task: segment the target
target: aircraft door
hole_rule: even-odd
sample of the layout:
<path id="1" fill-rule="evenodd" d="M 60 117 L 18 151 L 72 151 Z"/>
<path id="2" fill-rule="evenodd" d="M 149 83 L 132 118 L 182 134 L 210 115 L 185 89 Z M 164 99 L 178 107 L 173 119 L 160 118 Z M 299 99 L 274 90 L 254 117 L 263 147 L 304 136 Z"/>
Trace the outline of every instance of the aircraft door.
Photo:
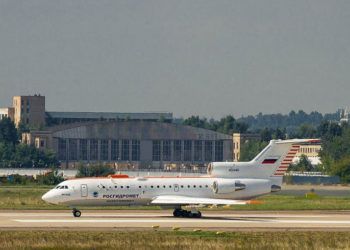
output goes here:
<path id="1" fill-rule="evenodd" d="M 87 197 L 88 195 L 88 189 L 87 184 L 81 184 L 81 197 Z"/>
<path id="2" fill-rule="evenodd" d="M 179 185 L 178 184 L 174 184 L 174 191 L 177 192 L 179 191 Z"/>

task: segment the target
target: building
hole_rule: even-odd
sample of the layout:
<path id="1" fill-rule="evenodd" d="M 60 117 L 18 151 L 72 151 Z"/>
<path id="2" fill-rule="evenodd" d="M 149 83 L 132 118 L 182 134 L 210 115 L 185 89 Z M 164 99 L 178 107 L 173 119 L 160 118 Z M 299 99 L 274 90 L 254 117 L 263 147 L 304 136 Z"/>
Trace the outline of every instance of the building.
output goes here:
<path id="1" fill-rule="evenodd" d="M 8 108 L 0 108 L 0 120 L 6 117 L 11 118 L 9 119 L 14 120 L 14 108 L 10 107 L 6 107 Z"/>
<path id="2" fill-rule="evenodd" d="M 132 120 L 128 121 L 96 121 L 81 123 L 75 123 L 48 127 L 43 131 L 33 131 L 23 135 L 22 141 L 28 144 L 32 144 L 41 149 L 51 149 L 55 151 L 62 166 L 66 167 L 73 166 L 80 162 L 89 163 L 100 162 L 112 164 L 116 166 L 131 167 L 137 169 L 153 169 L 180 168 L 186 166 L 193 166 L 194 167 L 203 166 L 212 161 L 232 161 L 232 136 L 205 129 L 170 123 L 139 120 Z"/>
<path id="3" fill-rule="evenodd" d="M 320 161 L 319 153 L 321 150 L 321 144 L 316 144 L 312 143 L 314 144 L 310 144 L 302 145 L 299 149 L 299 150 L 293 160 L 293 163 L 295 163 L 299 162 L 301 156 L 304 155 L 307 157 L 311 164 L 315 166 L 321 164 L 321 159 Z"/>
<path id="4" fill-rule="evenodd" d="M 133 113 L 107 112 L 66 112 L 46 111 L 45 106 L 45 96 L 38 94 L 31 96 L 14 96 L 12 107 L 0 109 L 0 119 L 6 116 L 11 118 L 17 127 L 22 123 L 31 129 L 36 129 L 63 124 L 67 124 L 80 122 L 97 121 L 115 121 L 126 120 L 151 121 L 172 122 L 173 118 L 172 113 L 166 112 L 155 112 Z"/>
<path id="5" fill-rule="evenodd" d="M 347 108 L 343 109 L 339 109 L 340 116 L 340 120 L 339 122 L 340 124 L 345 123 L 349 123 L 350 116 L 349 109 Z"/>
<path id="6" fill-rule="evenodd" d="M 115 121 L 126 120 L 147 121 L 153 121 L 172 122 L 173 118 L 172 113 L 164 113 L 166 112 L 158 113 L 151 112 L 139 113 L 131 113 L 109 112 L 54 112 L 48 111 L 50 112 L 46 112 L 46 122 L 47 126 L 50 126 L 62 124 L 68 124 L 77 122 L 100 121 Z"/>
<path id="7" fill-rule="evenodd" d="M 37 128 L 45 126 L 45 97 L 40 95 L 36 95 L 32 96 L 13 96 L 14 119 L 13 120 L 17 128 L 21 122 L 29 127 L 35 127 Z"/>
<path id="8" fill-rule="evenodd" d="M 233 161 L 238 162 L 240 158 L 241 150 L 241 145 L 251 140 L 260 140 L 261 138 L 260 134 L 235 133 L 233 133 Z"/>

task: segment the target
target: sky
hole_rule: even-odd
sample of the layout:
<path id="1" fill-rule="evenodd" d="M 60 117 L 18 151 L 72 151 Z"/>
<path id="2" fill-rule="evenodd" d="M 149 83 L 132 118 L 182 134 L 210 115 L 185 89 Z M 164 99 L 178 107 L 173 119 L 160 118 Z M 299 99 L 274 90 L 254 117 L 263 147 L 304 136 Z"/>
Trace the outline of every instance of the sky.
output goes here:
<path id="1" fill-rule="evenodd" d="M 51 111 L 80 111 L 143 112 L 162 111 L 173 112 L 175 117 L 186 117 L 193 115 L 217 118 L 230 114 L 236 117 L 261 113 L 288 113 L 292 110 L 317 111 L 324 113 L 336 111 L 339 107 L 350 107 L 350 0 L 240 0 L 146 0 L 142 1 L 132 0 L 123 1 L 89 0 L 0 0 L 0 107 L 9 106 L 14 95 L 30 95 L 38 93 L 46 96 L 46 110 Z"/>

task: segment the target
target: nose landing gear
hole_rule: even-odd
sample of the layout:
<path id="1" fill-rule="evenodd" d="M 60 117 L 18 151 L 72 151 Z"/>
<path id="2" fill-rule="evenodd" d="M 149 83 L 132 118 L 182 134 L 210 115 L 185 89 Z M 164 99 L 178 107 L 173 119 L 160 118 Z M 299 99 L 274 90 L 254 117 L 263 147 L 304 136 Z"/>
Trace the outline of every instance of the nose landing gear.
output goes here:
<path id="1" fill-rule="evenodd" d="M 181 209 L 175 209 L 173 213 L 174 217 L 178 217 L 193 218 L 201 218 L 201 216 L 202 216 L 200 211 L 194 210 L 196 211 L 189 211 Z"/>
<path id="2" fill-rule="evenodd" d="M 72 212 L 74 217 L 80 217 L 81 215 L 81 211 L 74 208 L 73 208 Z"/>

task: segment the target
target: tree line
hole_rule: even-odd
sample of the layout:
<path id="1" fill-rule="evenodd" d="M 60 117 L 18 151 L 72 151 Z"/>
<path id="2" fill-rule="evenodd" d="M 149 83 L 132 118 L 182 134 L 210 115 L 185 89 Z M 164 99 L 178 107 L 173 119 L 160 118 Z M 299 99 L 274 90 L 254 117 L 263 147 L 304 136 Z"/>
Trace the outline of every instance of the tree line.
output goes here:
<path id="1" fill-rule="evenodd" d="M 54 152 L 50 150 L 39 150 L 32 145 L 20 144 L 19 140 L 21 133 L 15 126 L 13 122 L 8 118 L 4 118 L 0 120 L 0 167 L 5 168 L 9 167 L 10 168 L 19 167 L 34 168 L 55 167 L 59 166 L 59 163 Z"/>

